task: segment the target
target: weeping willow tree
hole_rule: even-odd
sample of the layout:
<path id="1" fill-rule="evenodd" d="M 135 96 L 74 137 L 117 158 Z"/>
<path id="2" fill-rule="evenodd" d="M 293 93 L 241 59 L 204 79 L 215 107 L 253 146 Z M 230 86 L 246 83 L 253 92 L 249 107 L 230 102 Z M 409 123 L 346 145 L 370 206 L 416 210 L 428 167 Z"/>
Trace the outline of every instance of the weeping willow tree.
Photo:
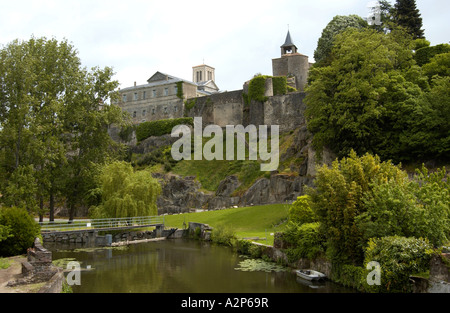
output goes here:
<path id="1" fill-rule="evenodd" d="M 161 191 L 161 187 L 158 181 L 152 177 L 150 172 L 146 170 L 142 171 L 134 171 L 132 167 L 129 163 L 117 161 L 104 167 L 100 177 L 102 201 L 101 205 L 95 208 L 93 214 L 95 218 L 116 218 L 157 215 L 157 210 L 156 201 Z"/>

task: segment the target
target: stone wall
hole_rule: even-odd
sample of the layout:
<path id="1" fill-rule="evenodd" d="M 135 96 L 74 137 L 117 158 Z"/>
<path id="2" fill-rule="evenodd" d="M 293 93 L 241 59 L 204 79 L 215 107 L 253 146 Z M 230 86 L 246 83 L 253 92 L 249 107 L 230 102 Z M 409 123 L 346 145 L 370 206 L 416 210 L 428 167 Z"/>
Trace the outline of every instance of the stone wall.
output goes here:
<path id="1" fill-rule="evenodd" d="M 84 244 L 95 245 L 95 239 L 98 234 L 95 230 L 90 232 L 67 232 L 51 233 L 47 233 L 43 232 L 42 234 L 43 242 L 61 243 L 66 244 Z"/>
<path id="2" fill-rule="evenodd" d="M 186 110 L 185 115 L 191 117 L 203 117 L 203 126 L 212 124 L 224 127 L 227 125 L 243 125 L 243 90 L 234 91 L 214 94 L 209 96 L 194 98 L 196 99 L 188 99 L 188 102 L 196 101 L 194 106 L 191 110 Z"/>
<path id="3" fill-rule="evenodd" d="M 44 282 L 46 284 L 38 290 L 38 293 L 60 293 L 62 290 L 62 286 L 64 279 L 63 270 L 57 267 L 52 264 L 52 252 L 43 247 L 38 237 L 36 238 L 32 247 L 27 250 L 27 260 L 22 263 L 22 277 L 16 280 L 8 282 L 7 286 L 12 287 L 23 285 L 35 284 Z"/>

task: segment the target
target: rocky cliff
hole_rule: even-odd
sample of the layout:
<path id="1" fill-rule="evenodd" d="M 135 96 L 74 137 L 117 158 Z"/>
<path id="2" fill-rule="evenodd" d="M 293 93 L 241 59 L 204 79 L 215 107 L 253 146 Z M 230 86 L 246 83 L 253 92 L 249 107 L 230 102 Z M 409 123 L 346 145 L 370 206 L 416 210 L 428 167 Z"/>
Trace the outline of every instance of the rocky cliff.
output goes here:
<path id="1" fill-rule="evenodd" d="M 317 161 L 315 153 L 311 146 L 311 137 L 304 125 L 292 131 L 287 140 L 283 144 L 280 159 L 280 169 L 254 181 L 248 189 L 238 189 L 243 185 L 237 175 L 230 175 L 220 182 L 215 192 L 206 191 L 202 189 L 201 183 L 193 176 L 184 177 L 171 173 L 167 174 L 155 173 L 154 176 L 160 180 L 162 187 L 162 193 L 158 200 L 159 214 L 172 214 L 183 213 L 201 209 L 212 210 L 229 208 L 237 206 L 245 206 L 284 203 L 291 203 L 304 194 L 305 186 L 313 186 L 317 164 L 330 164 L 336 158 L 331 153 L 324 151 L 321 161 Z"/>

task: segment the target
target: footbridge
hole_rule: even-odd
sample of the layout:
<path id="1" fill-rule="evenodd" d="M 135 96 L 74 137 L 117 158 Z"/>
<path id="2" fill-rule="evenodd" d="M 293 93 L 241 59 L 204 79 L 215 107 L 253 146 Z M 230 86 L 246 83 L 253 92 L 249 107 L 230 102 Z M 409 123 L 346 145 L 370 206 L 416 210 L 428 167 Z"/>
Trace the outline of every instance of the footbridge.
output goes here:
<path id="1" fill-rule="evenodd" d="M 164 216 L 148 216 L 144 217 L 95 219 L 79 220 L 60 222 L 62 221 L 38 223 L 41 225 L 41 233 L 44 241 L 51 241 L 55 242 L 62 241 L 69 241 L 75 243 L 90 243 L 95 244 L 100 237 L 101 240 L 105 236 L 98 236 L 99 232 L 105 233 L 113 231 L 119 231 L 134 230 L 155 227 L 155 237 L 161 237 L 164 229 Z"/>

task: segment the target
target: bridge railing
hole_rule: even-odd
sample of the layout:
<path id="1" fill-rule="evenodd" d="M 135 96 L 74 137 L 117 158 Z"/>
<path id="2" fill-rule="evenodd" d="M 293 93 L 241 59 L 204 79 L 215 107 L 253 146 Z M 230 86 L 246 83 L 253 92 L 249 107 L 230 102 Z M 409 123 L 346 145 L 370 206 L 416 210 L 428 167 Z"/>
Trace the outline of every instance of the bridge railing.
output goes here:
<path id="1" fill-rule="evenodd" d="M 164 216 L 147 216 L 145 217 L 139 217 L 117 218 L 94 219 L 88 220 L 75 220 L 71 222 L 56 222 L 52 223 L 48 222 L 39 223 L 41 226 L 41 232 L 71 231 L 96 229 L 101 230 L 101 229 L 141 227 L 151 225 L 164 224 Z"/>

